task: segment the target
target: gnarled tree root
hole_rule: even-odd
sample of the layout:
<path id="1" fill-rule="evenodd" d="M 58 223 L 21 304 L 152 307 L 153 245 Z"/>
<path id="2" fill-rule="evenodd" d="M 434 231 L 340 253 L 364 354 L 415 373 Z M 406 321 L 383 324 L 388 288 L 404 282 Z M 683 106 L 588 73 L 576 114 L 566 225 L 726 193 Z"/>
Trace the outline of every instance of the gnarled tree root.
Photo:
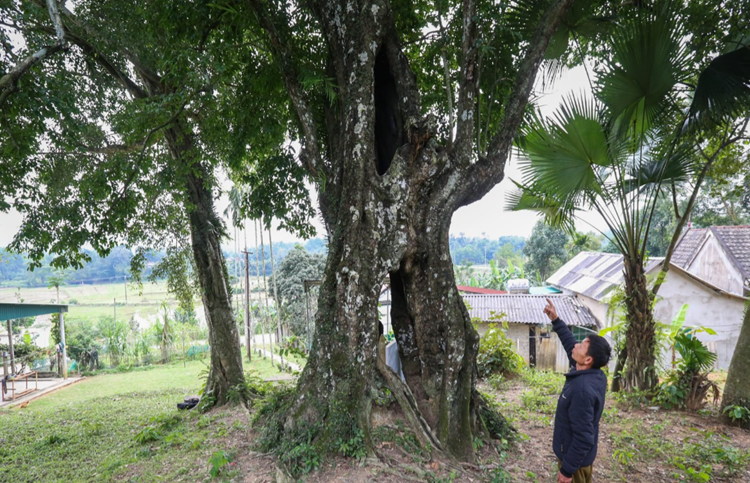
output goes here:
<path id="1" fill-rule="evenodd" d="M 423 447 L 430 448 L 432 456 L 442 459 L 450 459 L 449 455 L 443 449 L 442 445 L 420 413 L 415 399 L 410 389 L 391 368 L 387 366 L 384 360 L 377 356 L 377 368 L 385 380 L 394 397 L 401 407 L 418 440 Z"/>

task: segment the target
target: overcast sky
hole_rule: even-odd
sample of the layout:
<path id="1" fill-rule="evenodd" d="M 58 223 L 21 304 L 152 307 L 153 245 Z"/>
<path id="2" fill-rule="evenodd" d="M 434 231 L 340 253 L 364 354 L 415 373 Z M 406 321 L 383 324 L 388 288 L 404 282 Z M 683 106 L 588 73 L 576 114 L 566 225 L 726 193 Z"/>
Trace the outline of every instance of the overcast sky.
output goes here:
<path id="1" fill-rule="evenodd" d="M 538 218 L 533 212 L 508 212 L 504 210 L 506 196 L 513 186 L 510 179 L 521 180 L 517 160 L 512 156 L 506 169 L 505 179 L 482 199 L 469 206 L 460 209 L 452 216 L 451 233 L 457 235 L 462 233 L 470 237 L 480 237 L 495 238 L 508 235 L 529 236 Z M 546 92 L 537 91 L 539 105 L 543 115 L 551 115 L 564 96 L 589 90 L 585 72 L 581 66 L 568 71 Z M 0 214 L 0 246 L 7 246 L 19 228 L 22 220 L 20 214 L 13 210 L 9 213 Z M 296 236 L 282 230 L 273 230 L 274 241 L 296 241 Z M 222 215 L 228 203 L 227 195 L 223 195 L 216 203 L 217 212 Z M 601 228 L 602 223 L 592 214 L 584 217 L 589 222 Z M 325 235 L 319 220 L 314 220 L 320 238 Z M 590 231 L 592 227 L 584 223 L 578 223 L 578 229 L 582 231 Z M 251 224 L 247 236 L 249 246 L 253 244 L 253 232 Z M 228 248 L 234 247 L 234 241 L 230 240 L 224 245 Z"/>

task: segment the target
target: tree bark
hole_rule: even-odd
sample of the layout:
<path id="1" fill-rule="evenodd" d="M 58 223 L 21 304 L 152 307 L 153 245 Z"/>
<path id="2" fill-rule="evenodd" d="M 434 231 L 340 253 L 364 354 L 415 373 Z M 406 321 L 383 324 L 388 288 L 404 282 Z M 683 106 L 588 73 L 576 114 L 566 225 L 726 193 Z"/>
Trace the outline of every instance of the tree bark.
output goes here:
<path id="1" fill-rule="evenodd" d="M 195 155 L 191 137 L 184 126 L 178 121 L 175 126 L 165 130 L 165 136 L 172 156 L 177 161 L 184 178 L 192 248 L 201 289 L 201 294 L 208 326 L 211 361 L 209 372 L 203 396 L 218 405 L 225 403 L 230 388 L 244 385 L 244 377 L 239 336 L 232 308 L 226 266 L 220 243 L 224 228 L 214 209 L 209 173 L 205 166 Z"/>
<path id="2" fill-rule="evenodd" d="M 476 161 L 472 148 L 476 89 L 475 2 L 464 0 L 464 29 L 456 143 L 445 150 L 434 138 L 438 129 L 432 118 L 422 116 L 416 80 L 398 41 L 395 23 L 387 3 L 365 1 L 356 5 L 327 1 L 312 4 L 313 13 L 318 19 L 329 50 L 329 66 L 338 89 L 335 105 L 325 113 L 325 150 L 318 146 L 322 138 L 305 91 L 299 88 L 297 73 L 283 31 L 274 25 L 275 17 L 285 18 L 284 10 L 269 14 L 261 1 L 249 0 L 266 32 L 302 127 L 303 143 L 301 158 L 313 178 L 325 172 L 325 184 L 321 186 L 321 210 L 330 234 L 327 264 L 319 296 L 314 339 L 310 357 L 297 385 L 297 397 L 281 416 L 282 437 L 291 438 L 303 428 L 318 428 L 314 443 L 323 447 L 361 430 L 371 449 L 371 401 L 376 390 L 384 384 L 390 387 L 422 443 L 429 442 L 434 452 L 466 461 L 474 460 L 473 436 L 488 434 L 481 415 L 483 402 L 475 390 L 475 361 L 479 339 L 455 284 L 449 248 L 449 226 L 455 210 L 480 198 L 502 179 L 503 168 L 548 40 L 571 1 L 558 0 L 545 16 L 519 68 L 517 83 L 500 135 L 495 136 L 488 156 Z M 384 278 L 390 278 L 393 293 L 392 318 L 406 384 L 378 364 L 378 299 Z"/>
<path id="3" fill-rule="evenodd" d="M 747 375 L 750 374 L 750 308 L 746 307 L 745 314 L 739 337 L 730 364 L 721 404 L 722 410 L 728 406 L 735 405 L 740 405 L 750 409 L 750 377 Z M 750 421 L 743 421 L 743 427 L 750 428 Z M 728 419 L 725 414 L 725 419 Z"/>
<path id="4" fill-rule="evenodd" d="M 649 390 L 654 388 L 658 382 L 655 364 L 655 324 L 651 307 L 653 296 L 649 290 L 643 267 L 644 267 L 642 256 L 624 256 L 626 306 L 628 321 L 626 336 L 627 367 L 621 382 L 623 388 L 630 390 Z"/>

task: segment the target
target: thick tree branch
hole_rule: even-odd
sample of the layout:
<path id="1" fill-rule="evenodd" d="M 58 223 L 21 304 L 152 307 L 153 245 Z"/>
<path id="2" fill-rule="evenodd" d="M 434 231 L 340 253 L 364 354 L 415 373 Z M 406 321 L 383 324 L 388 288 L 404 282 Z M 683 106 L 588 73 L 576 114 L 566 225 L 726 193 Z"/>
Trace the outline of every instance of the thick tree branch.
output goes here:
<path id="1" fill-rule="evenodd" d="M 318 179 L 322 174 L 331 179 L 330 173 L 322 159 L 318 143 L 317 129 L 313 111 L 299 82 L 299 75 L 293 63 L 290 48 L 282 38 L 265 8 L 259 0 L 247 0 L 256 14 L 261 26 L 268 35 L 271 49 L 280 68 L 283 82 L 295 108 L 301 124 L 304 137 L 303 149 L 307 152 L 300 159 L 311 177 Z"/>
<path id="2" fill-rule="evenodd" d="M 556 0 L 543 16 L 527 48 L 526 53 L 519 67 L 512 93 L 507 103 L 499 130 L 490 141 L 487 154 L 475 163 L 465 167 L 459 189 L 462 190 L 456 200 L 456 208 L 469 204 L 481 198 L 503 178 L 505 163 L 513 144 L 513 140 L 522 121 L 529 97 L 550 38 L 554 33 L 560 20 L 572 4 L 572 0 Z"/>
<path id="3" fill-rule="evenodd" d="M 162 88 L 162 78 L 155 72 L 143 64 L 138 57 L 128 50 L 123 48 L 123 52 L 125 56 L 135 68 L 143 79 L 146 85 L 150 84 L 157 87 Z"/>
<path id="4" fill-rule="evenodd" d="M 18 80 L 29 70 L 35 65 L 50 55 L 63 49 L 62 45 L 44 46 L 38 51 L 31 55 L 25 58 L 0 79 L 0 107 L 5 101 L 16 89 Z"/>
<path id="5" fill-rule="evenodd" d="M 18 80 L 35 65 L 47 57 L 65 48 L 65 35 L 63 26 L 56 0 L 46 0 L 46 3 L 50 18 L 52 22 L 57 41 L 54 45 L 44 46 L 36 52 L 22 60 L 0 79 L 0 106 L 2 106 L 7 98 L 16 90 Z"/>
<path id="6" fill-rule="evenodd" d="M 478 86 L 477 57 L 478 50 L 476 46 L 477 26 L 475 21 L 477 9 L 476 0 L 463 0 L 463 24 L 461 70 L 459 84 L 459 94 L 457 104 L 457 117 L 455 147 L 454 153 L 456 158 L 461 164 L 466 163 L 470 160 L 473 149 L 475 122 L 474 115 L 475 99 Z"/>
<path id="7" fill-rule="evenodd" d="M 54 27 L 57 39 L 57 45 L 63 45 L 65 41 L 65 36 L 63 24 L 61 16 L 57 4 L 57 0 L 47 0 L 46 3 L 47 3 L 48 11 Z"/>
<path id="8" fill-rule="evenodd" d="M 106 56 L 95 48 L 91 43 L 79 36 L 74 34 L 66 27 L 70 40 L 81 48 L 86 55 L 90 57 L 109 73 L 123 88 L 135 98 L 142 99 L 149 97 L 148 93 L 131 79 Z"/>
<path id="9" fill-rule="evenodd" d="M 667 274 L 670 268 L 670 264 L 673 253 L 682 234 L 682 231 L 690 215 L 693 208 L 702 184 L 710 169 L 721 152 L 727 147 L 744 138 L 743 134 L 750 120 L 748 116 L 739 130 L 739 135 L 735 136 L 727 135 L 724 140 L 712 155 L 707 156 L 699 146 L 702 155 L 706 159 L 706 163 L 697 178 L 691 196 L 685 209 L 682 215 L 679 219 L 663 261 L 661 268 L 653 287 L 651 291 L 653 296 L 657 295 L 660 288 L 664 282 Z"/>

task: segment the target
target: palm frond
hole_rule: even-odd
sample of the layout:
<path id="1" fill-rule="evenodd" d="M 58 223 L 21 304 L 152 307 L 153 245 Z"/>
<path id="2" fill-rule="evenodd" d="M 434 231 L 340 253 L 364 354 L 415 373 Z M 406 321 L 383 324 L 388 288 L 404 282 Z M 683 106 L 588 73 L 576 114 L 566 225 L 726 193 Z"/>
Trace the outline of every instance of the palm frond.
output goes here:
<path id="1" fill-rule="evenodd" d="M 544 191 L 557 194 L 564 198 L 591 191 L 598 192 L 601 188 L 601 182 L 597 175 L 598 168 L 612 164 L 602 110 L 595 100 L 571 96 L 564 101 L 552 120 L 542 120 L 538 114 L 534 116 L 517 143 L 526 159 L 522 159 L 520 168 L 524 176 L 525 183 L 543 187 Z"/>
<path id="2" fill-rule="evenodd" d="M 574 220 L 578 209 L 576 208 L 577 204 L 574 200 L 568 199 L 563 199 L 530 186 L 526 186 L 511 180 L 517 187 L 506 195 L 506 211 L 521 211 L 528 210 L 536 212 L 542 215 L 546 223 L 551 226 L 562 229 L 569 233 L 575 233 Z"/>
<path id="3" fill-rule="evenodd" d="M 625 180 L 627 193 L 631 192 L 636 189 L 645 189 L 656 188 L 667 182 L 681 183 L 687 181 L 694 172 L 696 167 L 696 159 L 690 146 L 683 144 L 670 151 L 669 146 L 651 152 L 642 160 L 638 160 L 629 166 L 629 177 Z"/>
<path id="4" fill-rule="evenodd" d="M 509 18 L 509 27 L 514 31 L 519 33 L 524 40 L 529 40 L 533 35 L 537 27 L 545 12 L 551 4 L 551 0 L 519 0 L 508 10 Z"/>
<path id="5" fill-rule="evenodd" d="M 702 124 L 719 122 L 725 118 L 745 114 L 750 108 L 750 37 L 743 37 L 737 39 L 729 44 L 733 49 L 713 59 L 705 69 L 700 73 L 689 111 L 690 120 Z"/>
<path id="6" fill-rule="evenodd" d="M 613 121 L 614 133 L 624 138 L 629 132 L 639 137 L 647 131 L 655 117 L 665 106 L 669 94 L 676 83 L 685 77 L 687 69 L 686 51 L 681 39 L 683 35 L 683 28 L 666 13 L 642 13 L 640 17 L 633 21 L 618 27 L 613 35 L 612 44 L 614 55 L 608 60 L 599 76 L 598 89 L 598 96 L 607 107 Z"/>

